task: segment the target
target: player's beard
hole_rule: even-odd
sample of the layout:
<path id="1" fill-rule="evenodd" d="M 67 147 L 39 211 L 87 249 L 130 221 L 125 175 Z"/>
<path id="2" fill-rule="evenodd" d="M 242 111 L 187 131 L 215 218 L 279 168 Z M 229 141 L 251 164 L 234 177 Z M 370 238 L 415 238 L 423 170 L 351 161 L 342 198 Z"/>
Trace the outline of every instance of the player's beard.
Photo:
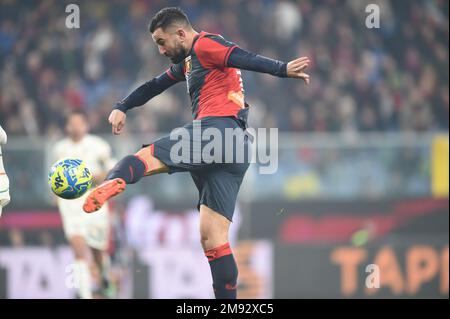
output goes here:
<path id="1" fill-rule="evenodd" d="M 177 43 L 176 45 L 173 53 L 167 55 L 170 59 L 172 63 L 177 64 L 183 61 L 186 57 L 185 49 L 184 48 L 181 44 L 182 43 Z"/>

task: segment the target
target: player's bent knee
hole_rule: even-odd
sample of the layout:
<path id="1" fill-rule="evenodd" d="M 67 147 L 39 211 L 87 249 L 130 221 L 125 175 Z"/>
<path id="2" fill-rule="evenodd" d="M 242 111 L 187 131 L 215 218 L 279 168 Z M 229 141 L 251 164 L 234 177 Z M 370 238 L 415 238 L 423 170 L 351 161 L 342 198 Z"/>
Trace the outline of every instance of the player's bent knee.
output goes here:
<path id="1" fill-rule="evenodd" d="M 81 236 L 77 235 L 70 237 L 70 244 L 73 250 L 76 259 L 84 259 L 88 257 L 87 254 L 88 254 L 87 245 L 85 239 Z"/>
<path id="2" fill-rule="evenodd" d="M 224 237 L 210 237 L 202 236 L 200 242 L 202 247 L 204 251 L 216 248 L 228 242 L 228 239 Z"/>
<path id="3" fill-rule="evenodd" d="M 220 226 L 208 224 L 206 225 L 201 223 L 200 228 L 200 241 L 202 246 L 204 250 L 214 249 L 228 242 L 228 229 Z"/>
<path id="4" fill-rule="evenodd" d="M 153 156 L 153 150 L 152 146 L 154 145 L 150 145 L 148 146 L 143 148 L 136 153 L 135 156 L 142 160 L 146 166 L 146 176 L 160 173 L 164 173 L 169 171 L 168 167 L 158 159 L 157 158 Z"/>

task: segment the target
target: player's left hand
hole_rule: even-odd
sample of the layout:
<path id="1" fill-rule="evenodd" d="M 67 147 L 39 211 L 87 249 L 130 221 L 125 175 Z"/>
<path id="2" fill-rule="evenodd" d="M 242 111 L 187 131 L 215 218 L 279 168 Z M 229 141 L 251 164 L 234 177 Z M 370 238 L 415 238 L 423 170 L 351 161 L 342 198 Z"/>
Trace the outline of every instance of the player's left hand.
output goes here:
<path id="1" fill-rule="evenodd" d="M 303 79 L 306 84 L 310 84 L 310 76 L 306 73 L 304 71 L 309 65 L 310 61 L 308 57 L 302 57 L 288 62 L 287 67 L 287 76 L 291 78 L 298 78 Z"/>

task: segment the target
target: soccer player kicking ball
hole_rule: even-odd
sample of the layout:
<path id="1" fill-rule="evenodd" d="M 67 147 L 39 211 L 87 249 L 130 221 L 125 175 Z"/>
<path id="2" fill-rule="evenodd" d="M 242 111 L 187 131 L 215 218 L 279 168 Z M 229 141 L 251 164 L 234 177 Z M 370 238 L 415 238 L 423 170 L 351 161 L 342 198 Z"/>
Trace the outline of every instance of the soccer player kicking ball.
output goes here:
<path id="1" fill-rule="evenodd" d="M 2 214 L 2 208 L 6 206 L 10 201 L 9 186 L 9 180 L 4 168 L 3 163 L 2 152 L 1 145 L 0 148 L 0 218 Z M 7 136 L 6 133 L 0 125 L 0 145 L 4 144 L 6 144 L 7 140 Z"/>
<path id="2" fill-rule="evenodd" d="M 137 183 L 142 177 L 160 173 L 189 172 L 199 192 L 198 208 L 200 212 L 200 223 L 201 243 L 211 268 L 215 297 L 221 299 L 236 298 L 238 270 L 228 242 L 228 233 L 234 210 L 237 194 L 250 161 L 248 153 L 251 146 L 246 131 L 249 106 L 245 102 L 240 69 L 266 73 L 280 77 L 300 78 L 309 84 L 309 75 L 303 72 L 309 66 L 309 59 L 304 57 L 285 63 L 247 52 L 219 35 L 203 32 L 198 33 L 192 27 L 185 13 L 180 8 L 165 8 L 158 12 L 153 18 L 149 26 L 149 31 L 160 52 L 171 60 L 172 64 L 167 71 L 136 89 L 127 97 L 116 105 L 109 117 L 114 135 L 123 132 L 127 111 L 143 104 L 176 83 L 186 81 L 188 92 L 191 98 L 191 105 L 194 121 L 185 125 L 179 132 L 187 132 L 180 143 L 192 149 L 188 159 L 176 160 L 180 141 L 165 137 L 145 146 L 134 155 L 125 156 L 109 173 L 105 182 L 95 188 L 85 201 L 83 208 L 89 214 L 101 208 L 108 199 L 124 191 L 127 184 Z M 202 133 L 214 131 L 221 134 L 213 134 L 215 142 L 222 143 L 221 151 L 214 154 L 216 161 L 197 160 L 203 149 L 209 142 L 193 135 L 198 127 Z M 235 154 L 244 153 L 243 159 L 233 155 L 232 162 L 225 160 L 230 150 Z M 232 129 L 236 137 L 226 140 L 225 130 Z M 196 149 L 199 142 L 201 147 Z"/>

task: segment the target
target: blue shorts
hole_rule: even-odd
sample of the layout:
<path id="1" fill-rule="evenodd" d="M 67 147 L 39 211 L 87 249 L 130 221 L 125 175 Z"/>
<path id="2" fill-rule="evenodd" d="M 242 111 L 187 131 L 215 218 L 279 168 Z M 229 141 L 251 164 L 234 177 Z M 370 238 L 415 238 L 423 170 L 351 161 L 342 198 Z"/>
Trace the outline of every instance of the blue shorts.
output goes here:
<path id="1" fill-rule="evenodd" d="M 200 120 L 195 120 L 172 132 L 170 136 L 163 137 L 153 143 L 153 156 L 157 158 L 169 168 L 169 174 L 177 172 L 189 172 L 199 192 L 199 200 L 197 206 L 198 210 L 202 204 L 221 214 L 232 222 L 237 196 L 243 179 L 251 160 L 251 137 L 245 129 L 245 123 L 233 117 L 207 117 Z M 211 147 L 213 140 L 220 143 L 215 147 Z M 213 128 L 216 130 L 207 130 L 209 128 Z M 211 134 L 211 131 L 219 134 Z"/>

